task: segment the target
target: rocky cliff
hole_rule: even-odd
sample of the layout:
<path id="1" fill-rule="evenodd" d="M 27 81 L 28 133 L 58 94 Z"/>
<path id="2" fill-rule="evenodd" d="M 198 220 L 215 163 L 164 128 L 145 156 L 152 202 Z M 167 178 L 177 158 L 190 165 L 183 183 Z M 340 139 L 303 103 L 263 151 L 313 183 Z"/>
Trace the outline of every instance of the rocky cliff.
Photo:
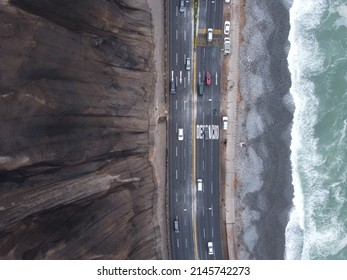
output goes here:
<path id="1" fill-rule="evenodd" d="M 153 44 L 151 18 L 146 1 L 126 0 L 20 0 L 6 1 L 0 0 L 0 228 L 0 259 L 160 259 L 160 237 L 155 215 L 156 187 L 152 168 L 148 159 L 152 143 L 149 124 L 155 77 L 152 64 Z"/>

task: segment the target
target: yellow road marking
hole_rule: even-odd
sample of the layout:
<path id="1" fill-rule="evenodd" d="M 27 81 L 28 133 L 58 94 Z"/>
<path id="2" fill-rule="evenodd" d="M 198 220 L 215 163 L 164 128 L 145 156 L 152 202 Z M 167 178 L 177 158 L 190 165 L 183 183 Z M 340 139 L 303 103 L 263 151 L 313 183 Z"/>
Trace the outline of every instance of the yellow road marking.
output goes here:
<path id="1" fill-rule="evenodd" d="M 193 169 L 192 176 L 192 184 L 193 188 L 192 189 L 192 206 L 193 214 L 192 212 L 193 224 L 193 229 L 194 247 L 195 259 L 197 260 L 199 259 L 198 250 L 197 238 L 196 211 L 197 204 L 195 196 L 196 192 L 196 157 L 195 159 L 196 151 L 196 132 L 195 125 L 196 127 L 195 118 L 195 106 L 196 102 L 194 102 L 194 101 L 196 97 L 196 65 L 196 40 L 194 40 L 193 66 L 193 80 L 192 87 L 193 85 L 192 94 L 193 94 L 192 99 L 192 107 L 193 105 L 192 112 L 192 158 L 192 171 Z"/>
<path id="2" fill-rule="evenodd" d="M 198 29 L 198 35 L 201 34 L 207 34 L 207 29 Z M 213 29 L 213 34 L 222 34 L 222 30 L 220 29 Z"/>

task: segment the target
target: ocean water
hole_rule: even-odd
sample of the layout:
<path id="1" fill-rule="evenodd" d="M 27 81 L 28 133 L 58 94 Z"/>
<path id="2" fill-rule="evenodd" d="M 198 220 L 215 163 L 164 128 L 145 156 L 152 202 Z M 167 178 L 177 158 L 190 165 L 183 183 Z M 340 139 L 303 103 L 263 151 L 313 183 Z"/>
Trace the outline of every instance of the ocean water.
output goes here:
<path id="1" fill-rule="evenodd" d="M 292 130 L 291 157 L 294 194 L 293 207 L 286 230 L 286 240 L 285 259 L 347 259 L 347 83 L 347 0 L 294 0 L 290 12 L 290 29 L 289 40 L 291 45 L 288 57 L 289 69 L 291 73 L 292 85 L 290 91 L 295 104 L 295 110 Z"/>

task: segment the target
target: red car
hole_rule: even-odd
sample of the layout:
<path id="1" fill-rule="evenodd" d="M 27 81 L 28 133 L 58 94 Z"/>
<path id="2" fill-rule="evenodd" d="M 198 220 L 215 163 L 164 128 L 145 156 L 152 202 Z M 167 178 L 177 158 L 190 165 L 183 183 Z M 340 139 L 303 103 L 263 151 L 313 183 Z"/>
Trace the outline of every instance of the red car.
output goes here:
<path id="1" fill-rule="evenodd" d="M 207 86 L 211 85 L 211 73 L 210 72 L 206 72 L 205 79 L 205 81 Z"/>

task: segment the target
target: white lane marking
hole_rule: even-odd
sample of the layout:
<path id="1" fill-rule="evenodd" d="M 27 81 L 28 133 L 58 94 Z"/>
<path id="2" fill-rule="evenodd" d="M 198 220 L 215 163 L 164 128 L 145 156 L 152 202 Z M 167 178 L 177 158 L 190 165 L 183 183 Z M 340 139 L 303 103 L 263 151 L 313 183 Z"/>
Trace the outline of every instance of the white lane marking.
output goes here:
<path id="1" fill-rule="evenodd" d="M 211 182 L 211 194 L 213 194 L 213 182 Z"/>
<path id="2" fill-rule="evenodd" d="M 205 60 L 205 48 L 203 48 L 203 56 Z"/>
<path id="3" fill-rule="evenodd" d="M 176 191 L 176 204 L 178 201 L 178 193 Z"/>
<path id="4" fill-rule="evenodd" d="M 186 86 L 186 78 L 185 76 L 183 80 L 184 84 L 184 89 Z"/>
<path id="5" fill-rule="evenodd" d="M 178 179 L 178 172 L 176 168 L 176 179 Z"/>
<path id="6" fill-rule="evenodd" d="M 178 100 L 176 100 L 175 103 L 176 110 L 178 109 L 178 105 L 177 107 L 178 103 Z"/>
<path id="7" fill-rule="evenodd" d="M 219 125 L 211 125 L 211 129 L 212 131 L 211 135 L 211 139 L 219 139 Z"/>
<path id="8" fill-rule="evenodd" d="M 202 164 L 203 168 L 203 172 L 205 169 L 204 166 L 205 168 L 204 162 L 204 160 Z"/>
<path id="9" fill-rule="evenodd" d="M 178 16 L 178 6 L 176 6 L 176 16 Z"/>
<path id="10" fill-rule="evenodd" d="M 218 85 L 218 73 L 216 71 L 215 80 L 216 81 L 215 84 Z"/>
<path id="11" fill-rule="evenodd" d="M 180 78 L 179 79 L 181 85 L 182 83 L 182 71 L 180 71 Z"/>
<path id="12" fill-rule="evenodd" d="M 177 122 L 176 124 L 176 132 L 177 130 Z"/>
<path id="13" fill-rule="evenodd" d="M 199 78 L 199 83 L 201 83 L 201 72 L 199 70 L 199 76 L 198 74 Z"/>
<path id="14" fill-rule="evenodd" d="M 176 158 L 178 155 L 178 149 L 176 145 Z"/>
<path id="15" fill-rule="evenodd" d="M 176 30 L 176 40 L 178 40 L 178 30 Z"/>
<path id="16" fill-rule="evenodd" d="M 174 80 L 174 71 L 172 71 L 171 76 L 171 80 Z"/>
<path id="17" fill-rule="evenodd" d="M 184 30 L 184 41 L 186 41 L 186 30 Z"/>
<path id="18" fill-rule="evenodd" d="M 188 84 L 190 84 L 190 71 L 188 71 L 188 76 L 187 81 L 188 79 Z"/>
<path id="19" fill-rule="evenodd" d="M 185 245 L 186 249 L 188 244 L 187 243 L 187 238 L 185 238 Z"/>
<path id="20" fill-rule="evenodd" d="M 178 83 L 178 77 L 176 75 L 176 86 Z"/>
<path id="21" fill-rule="evenodd" d="M 184 100 L 184 110 L 186 110 L 186 100 Z"/>
<path id="22" fill-rule="evenodd" d="M 202 210 L 204 210 L 202 212 L 204 217 L 205 213 L 204 206 L 203 206 Z"/>
<path id="23" fill-rule="evenodd" d="M 214 233 L 213 226 L 211 231 L 212 239 L 214 237 Z"/>
<path id="24" fill-rule="evenodd" d="M 184 204 L 186 201 L 186 194 L 184 192 Z"/>
<path id="25" fill-rule="evenodd" d="M 187 226 L 187 219 L 185 217 L 184 221 L 184 225 Z"/>
<path id="26" fill-rule="evenodd" d="M 205 228 L 203 228 L 203 235 L 205 239 L 206 237 Z"/>
<path id="27" fill-rule="evenodd" d="M 178 249 L 180 247 L 179 244 L 179 239 L 176 240 L 177 244 Z"/>
<path id="28" fill-rule="evenodd" d="M 212 204 L 210 210 L 211 208 L 211 215 L 213 218 L 213 211 Z"/>
<path id="29" fill-rule="evenodd" d="M 176 60 L 176 65 L 178 65 L 178 53 L 176 53 L 176 58 L 175 56 Z"/>

